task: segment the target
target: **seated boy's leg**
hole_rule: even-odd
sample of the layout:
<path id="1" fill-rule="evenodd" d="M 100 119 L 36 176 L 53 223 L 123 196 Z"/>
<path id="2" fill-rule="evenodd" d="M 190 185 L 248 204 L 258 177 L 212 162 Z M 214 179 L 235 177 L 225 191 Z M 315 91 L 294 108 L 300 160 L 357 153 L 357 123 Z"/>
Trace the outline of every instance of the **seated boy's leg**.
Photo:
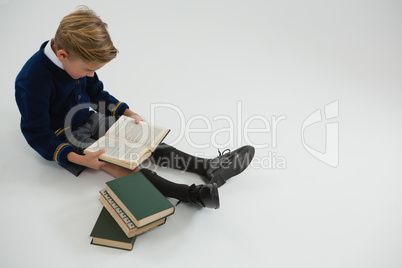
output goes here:
<path id="1" fill-rule="evenodd" d="M 116 178 L 118 178 L 134 173 L 139 171 L 140 169 L 141 168 L 137 168 L 133 171 L 108 163 L 105 163 L 102 167 L 101 169 L 105 171 L 111 175 Z"/>
<path id="2" fill-rule="evenodd" d="M 148 169 L 144 168 L 140 170 L 159 191 L 167 197 L 175 198 L 181 201 L 194 204 L 205 207 L 219 209 L 219 199 L 218 188 L 216 184 L 197 185 L 193 185 L 189 186 L 184 184 L 178 184 L 167 180 L 161 177 L 156 173 Z"/>
<path id="3" fill-rule="evenodd" d="M 208 164 L 208 159 L 196 157 L 183 152 L 165 143 L 161 143 L 156 149 L 153 154 L 152 158 L 154 163 L 159 166 L 163 167 L 167 167 L 184 171 L 186 171 L 202 175 L 206 172 Z"/>
<path id="4" fill-rule="evenodd" d="M 117 119 L 113 116 L 105 116 L 101 115 L 96 131 L 93 134 L 92 138 L 96 139 L 97 140 L 101 137 L 103 137 L 109 129 L 116 121 Z"/>
<path id="5" fill-rule="evenodd" d="M 96 138 L 93 137 L 98 129 L 100 120 L 103 120 L 103 116 L 97 113 L 93 113 L 88 119 L 88 120 L 76 129 L 72 131 L 66 130 L 66 140 L 76 148 L 76 152 L 82 154 L 85 148 L 86 148 L 96 141 Z"/>
<path id="6" fill-rule="evenodd" d="M 153 155 L 153 161 L 158 165 L 164 167 L 168 167 L 180 170 L 196 173 L 205 177 L 207 182 L 211 183 L 215 183 L 220 187 L 230 178 L 244 171 L 251 162 L 254 156 L 255 151 L 252 146 L 244 146 L 226 154 L 221 154 L 217 157 L 212 159 L 207 159 L 193 156 L 183 152 L 169 145 L 163 143 L 158 146 Z"/>
<path id="7" fill-rule="evenodd" d="M 73 163 L 69 163 L 71 164 L 65 165 L 59 164 L 59 166 L 63 167 L 63 168 L 71 173 L 75 176 L 78 177 L 86 168 L 87 167 L 77 164 Z"/>
<path id="8" fill-rule="evenodd" d="M 88 120 L 84 124 L 73 131 L 68 128 L 65 132 L 66 137 L 65 138 L 67 142 L 73 145 L 75 149 L 77 154 L 83 154 L 84 149 L 95 141 L 91 138 L 93 130 L 97 124 L 98 118 L 97 114 L 92 114 Z M 74 175 L 78 176 L 87 168 L 84 166 L 73 163 L 69 163 L 68 165 L 64 165 L 58 164 L 62 167 Z"/>
<path id="9" fill-rule="evenodd" d="M 102 137 L 109 128 L 115 121 L 115 117 L 106 117 L 101 114 L 97 113 L 93 113 L 84 124 L 79 127 L 73 131 L 69 130 L 66 131 L 66 141 L 73 145 L 75 148 L 77 154 L 83 154 L 83 151 L 100 137 Z M 72 163 L 68 164 L 70 165 L 59 165 L 61 166 L 76 176 L 78 176 L 87 167 Z M 113 169 L 110 170 L 117 175 L 118 173 Z"/>

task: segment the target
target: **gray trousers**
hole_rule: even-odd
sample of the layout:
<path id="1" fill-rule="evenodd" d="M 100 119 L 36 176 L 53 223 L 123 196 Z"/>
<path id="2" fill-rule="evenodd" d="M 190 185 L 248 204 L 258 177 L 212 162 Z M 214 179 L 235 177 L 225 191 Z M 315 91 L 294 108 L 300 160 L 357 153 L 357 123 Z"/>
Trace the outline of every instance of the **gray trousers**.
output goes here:
<path id="1" fill-rule="evenodd" d="M 111 116 L 107 117 L 99 113 L 93 113 L 86 122 L 76 129 L 72 131 L 66 131 L 66 141 L 75 147 L 77 154 L 83 154 L 83 151 L 101 137 L 104 136 L 107 131 L 113 124 L 116 120 L 116 118 Z M 59 165 L 62 167 L 72 173 L 73 175 L 78 176 L 80 175 L 82 171 L 87 167 L 73 163 L 69 163 L 68 165 Z"/>

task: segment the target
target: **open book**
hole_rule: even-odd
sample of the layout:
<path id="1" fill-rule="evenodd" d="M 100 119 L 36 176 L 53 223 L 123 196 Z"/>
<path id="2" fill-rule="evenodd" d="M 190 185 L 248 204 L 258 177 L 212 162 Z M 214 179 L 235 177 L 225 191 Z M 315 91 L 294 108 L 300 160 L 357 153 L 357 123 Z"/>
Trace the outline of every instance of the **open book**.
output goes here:
<path id="1" fill-rule="evenodd" d="M 142 121 L 138 124 L 136 124 L 134 119 L 123 115 L 110 127 L 106 134 L 86 149 L 85 148 L 84 153 L 95 152 L 101 149 L 105 149 L 105 153 L 99 156 L 99 159 L 128 169 L 133 170 L 152 154 L 152 153 L 170 131 L 169 129 L 147 123 Z"/>

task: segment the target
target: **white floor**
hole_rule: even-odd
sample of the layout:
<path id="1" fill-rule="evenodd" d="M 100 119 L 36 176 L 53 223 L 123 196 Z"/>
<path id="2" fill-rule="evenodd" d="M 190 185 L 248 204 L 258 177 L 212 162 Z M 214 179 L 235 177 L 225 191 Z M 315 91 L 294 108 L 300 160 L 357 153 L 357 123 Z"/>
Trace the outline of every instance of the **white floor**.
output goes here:
<path id="1" fill-rule="evenodd" d="M 402 172 L 401 168 L 402 66 L 402 4 L 397 1 L 232 1 L 156 1 L 46 1 L 0 0 L 0 80 L 2 87 L 0 168 L 2 201 L 0 231 L 0 267 L 119 267 L 124 264 L 143 267 L 402 267 Z M 134 250 L 130 252 L 91 245 L 89 235 L 101 209 L 98 192 L 111 177 L 102 172 L 86 171 L 78 178 L 73 177 L 53 163 L 45 161 L 27 145 L 19 129 L 19 113 L 14 100 L 14 79 L 22 66 L 44 41 L 52 37 L 62 17 L 75 9 L 78 4 L 85 4 L 94 9 L 109 26 L 110 33 L 120 53 L 116 59 L 98 72 L 107 89 L 148 120 L 172 128 L 167 141 L 188 152 L 209 157 L 217 156 L 217 149 L 233 148 L 252 143 L 259 147 L 252 166 L 220 188 L 221 208 L 217 210 L 200 209 L 182 203 L 164 226 L 138 237 Z M 201 183 L 201 177 L 159 168 L 158 173 L 176 182 Z"/>

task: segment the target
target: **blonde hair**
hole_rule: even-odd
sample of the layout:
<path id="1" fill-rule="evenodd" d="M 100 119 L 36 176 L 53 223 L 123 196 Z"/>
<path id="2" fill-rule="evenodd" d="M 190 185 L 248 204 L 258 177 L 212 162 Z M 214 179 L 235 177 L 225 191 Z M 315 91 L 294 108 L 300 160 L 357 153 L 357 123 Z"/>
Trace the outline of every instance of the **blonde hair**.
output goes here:
<path id="1" fill-rule="evenodd" d="M 92 10 L 85 6 L 80 6 L 78 10 L 64 17 L 60 23 L 55 35 L 54 40 L 55 46 L 57 50 L 63 49 L 73 58 L 78 57 L 85 61 L 101 63 L 107 63 L 116 57 L 118 51 L 114 46 L 107 29 L 107 24 L 102 21 Z"/>

